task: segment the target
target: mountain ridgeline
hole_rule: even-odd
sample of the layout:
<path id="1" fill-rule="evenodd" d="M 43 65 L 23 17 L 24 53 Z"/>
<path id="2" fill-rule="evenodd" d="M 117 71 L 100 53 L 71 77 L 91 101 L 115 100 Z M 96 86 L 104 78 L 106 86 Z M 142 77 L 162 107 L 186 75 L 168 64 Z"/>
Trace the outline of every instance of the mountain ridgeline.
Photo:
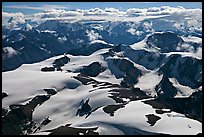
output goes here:
<path id="1" fill-rule="evenodd" d="M 134 135 L 193 134 L 202 134 L 202 38 L 201 40 L 202 32 L 183 27 L 181 30 L 175 28 L 175 26 L 166 27 L 174 21 L 165 24 L 165 19 L 171 18 L 167 16 L 162 18 L 154 19 L 147 18 L 137 23 L 133 21 L 106 21 L 102 20 L 92 21 L 83 20 L 70 23 L 57 20 L 47 20 L 39 24 L 31 21 L 18 25 L 19 29 L 9 29 L 5 27 L 2 28 L 2 73 L 3 77 L 2 82 L 2 132 L 5 136 L 9 134 L 16 135 L 36 135 L 40 134 L 53 135 L 105 135 L 109 134 L 118 135 Z M 8 22 L 12 23 L 15 18 L 11 18 Z M 160 22 L 164 22 L 164 26 L 160 26 Z M 130 16 L 137 17 L 136 13 Z M 150 12 L 155 12 L 155 9 Z"/>

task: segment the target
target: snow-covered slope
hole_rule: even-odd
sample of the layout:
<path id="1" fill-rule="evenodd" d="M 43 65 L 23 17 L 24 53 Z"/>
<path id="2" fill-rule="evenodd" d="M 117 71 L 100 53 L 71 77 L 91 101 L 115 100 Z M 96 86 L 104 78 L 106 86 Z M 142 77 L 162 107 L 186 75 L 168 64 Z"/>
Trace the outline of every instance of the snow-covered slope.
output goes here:
<path id="1" fill-rule="evenodd" d="M 124 63 L 133 62 L 129 59 L 120 62 L 120 65 L 112 64 L 116 68 L 110 67 L 109 61 L 122 58 L 116 52 L 113 57 L 110 51 L 111 48 L 98 50 L 89 56 L 84 56 L 62 55 L 51 58 L 38 63 L 30 64 L 25 64 L 14 71 L 10 71 L 2 73 L 3 82 L 2 83 L 3 87 L 2 91 L 8 95 L 2 102 L 2 107 L 6 112 L 4 118 L 9 120 L 11 113 L 18 116 L 18 114 L 14 111 L 21 107 L 17 105 L 29 106 L 38 99 L 33 100 L 39 96 L 48 97 L 44 100 L 39 100 L 39 104 L 35 106 L 31 112 L 32 120 L 35 126 L 32 126 L 28 120 L 26 125 L 30 125 L 32 128 L 26 127 L 23 131 L 24 134 L 46 134 L 55 133 L 50 129 L 54 129 L 70 124 L 69 128 L 80 129 L 91 129 L 89 128 L 98 127 L 93 131 L 101 135 L 106 134 L 111 134 L 115 135 L 120 134 L 197 134 L 201 132 L 202 127 L 202 123 L 187 117 L 186 114 L 179 113 L 173 109 L 168 111 L 163 114 L 158 113 L 151 105 L 144 104 L 145 98 L 149 100 L 155 100 L 151 97 L 158 96 L 154 88 L 159 82 L 161 78 L 155 70 L 149 70 L 137 64 L 133 63 L 133 66 L 142 72 L 142 77 L 139 76 L 138 83 L 133 87 L 124 87 L 120 85 L 122 81 L 127 80 L 125 75 L 122 74 L 119 79 L 116 74 L 123 73 L 129 75 L 126 71 Z M 80 75 L 81 69 L 94 62 L 99 62 L 103 69 L 100 74 L 94 77 L 90 77 L 85 75 Z M 70 61 L 61 66 L 59 70 L 57 69 L 50 71 L 42 71 L 42 68 L 47 67 L 52 67 L 54 62 L 64 57 L 64 56 L 68 57 Z M 91 110 L 77 115 L 79 110 L 87 100 Z M 188 97 L 190 93 L 184 93 L 182 97 Z M 19 113 L 29 115 L 29 111 Z M 175 88 L 181 89 L 181 85 L 177 85 Z M 49 122 L 43 125 L 42 122 L 48 120 Z M 193 90 L 188 90 L 192 93 L 196 91 Z M 179 128 L 177 122 L 179 121 Z M 151 82 L 153 79 L 154 83 Z"/>
<path id="2" fill-rule="evenodd" d="M 142 100 L 138 100 L 140 101 L 135 101 L 128 103 L 125 107 L 120 109 L 114 113 L 114 117 L 108 116 L 105 112 L 104 114 L 103 107 L 99 109 L 86 119 L 81 120 L 72 125 L 74 127 L 88 127 L 86 126 L 94 127 L 100 125 L 100 127 L 96 130 L 102 135 L 106 134 L 119 135 L 145 135 L 156 133 L 165 134 L 180 135 L 187 134 L 185 135 L 192 134 L 197 134 L 202 128 L 202 124 L 194 120 L 190 120 L 184 117 L 186 116 L 183 115 L 178 113 L 172 112 L 170 112 L 166 114 L 157 114 L 154 109 L 150 106 L 143 103 Z M 148 120 L 147 116 L 152 115 L 159 118 L 158 122 L 157 120 L 154 126 L 152 126 L 147 122 Z M 187 131 L 184 134 L 183 131 Z"/>

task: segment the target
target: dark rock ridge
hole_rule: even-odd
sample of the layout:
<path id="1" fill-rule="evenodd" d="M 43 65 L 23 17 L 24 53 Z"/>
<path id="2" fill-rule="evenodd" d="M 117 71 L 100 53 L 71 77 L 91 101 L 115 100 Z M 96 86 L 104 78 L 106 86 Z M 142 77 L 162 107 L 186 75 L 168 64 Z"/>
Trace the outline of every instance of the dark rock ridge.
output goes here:
<path id="1" fill-rule="evenodd" d="M 167 61 L 159 70 L 159 74 L 165 74 L 166 76 L 171 78 L 172 77 L 176 78 L 179 83 L 185 86 L 189 86 L 192 88 L 199 88 L 202 84 L 202 59 L 199 59 L 191 57 L 182 57 L 181 55 L 177 54 L 172 54 L 174 55 L 170 55 Z"/>
<path id="2" fill-rule="evenodd" d="M 77 74 L 79 75 L 72 77 L 74 78 L 81 82 L 82 82 L 82 84 L 86 85 L 90 84 L 94 84 L 96 87 L 99 83 L 99 82 L 91 78 L 86 75 L 81 74 Z"/>
<path id="3" fill-rule="evenodd" d="M 54 89 L 46 88 L 47 89 L 42 89 L 46 92 L 48 93 L 46 94 L 53 95 L 54 95 L 58 92 Z"/>
<path id="4" fill-rule="evenodd" d="M 32 131 L 35 126 L 35 124 L 32 120 L 32 114 L 34 110 L 37 105 L 41 105 L 44 102 L 50 98 L 50 96 L 48 95 L 36 95 L 30 102 L 25 105 L 11 105 L 9 106 L 10 110 L 9 112 L 2 116 L 2 135 L 22 135 L 26 133 L 31 133 L 34 131 Z"/>
<path id="5" fill-rule="evenodd" d="M 98 43 L 94 43 L 92 44 L 82 45 L 80 48 L 71 50 L 66 53 L 76 56 L 77 55 L 81 55 L 88 56 L 95 52 L 95 51 L 106 48 L 111 48 L 112 46 L 108 44 Z"/>
<path id="6" fill-rule="evenodd" d="M 87 99 L 85 103 L 83 103 L 80 109 L 79 108 L 76 115 L 82 116 L 86 114 L 89 114 L 91 111 L 92 110 L 90 105 L 89 104 L 89 99 Z"/>
<path id="7" fill-rule="evenodd" d="M 126 59 L 113 59 L 113 61 L 114 65 L 118 66 L 119 70 L 126 73 L 125 74 L 123 77 L 123 81 L 121 83 L 122 86 L 127 87 L 131 87 L 138 82 L 138 79 L 142 74 L 141 70 L 140 70 L 134 66 L 134 64 L 130 61 Z"/>
<path id="8" fill-rule="evenodd" d="M 174 85 L 170 82 L 168 77 L 164 75 L 163 74 L 162 80 L 158 83 L 160 84 L 156 85 L 155 90 L 156 91 L 159 98 L 172 98 L 176 95 L 179 90 L 173 86 Z"/>
<path id="9" fill-rule="evenodd" d="M 70 58 L 68 58 L 65 54 L 65 56 L 55 60 L 53 63 L 53 65 L 55 68 L 59 68 L 63 66 L 69 62 L 70 62 Z"/>
<path id="10" fill-rule="evenodd" d="M 183 39 L 176 34 L 171 32 L 165 32 L 163 33 L 156 33 L 148 37 L 147 42 L 146 40 L 147 45 L 149 45 L 151 47 L 155 47 L 155 46 L 159 48 L 160 48 L 160 52 L 167 52 L 176 51 L 176 48 L 181 44 L 184 42 Z"/>
<path id="11" fill-rule="evenodd" d="M 55 71 L 55 69 L 58 71 L 62 71 L 61 67 L 68 63 L 69 61 L 70 63 L 70 58 L 68 58 L 65 54 L 64 56 L 58 59 L 54 60 L 53 64 L 52 62 L 53 66 L 49 67 L 47 67 L 41 68 L 41 71 L 46 72 L 51 71 Z"/>
<path id="12" fill-rule="evenodd" d="M 74 78 L 81 82 L 82 84 L 87 85 L 92 85 L 95 89 L 88 91 L 91 92 L 92 92 L 98 89 L 109 88 L 113 88 L 115 87 L 116 88 L 121 86 L 118 84 L 114 84 L 107 82 L 103 82 L 97 81 L 92 78 L 90 78 L 90 77 L 86 75 L 78 74 L 79 75 L 72 77 Z"/>
<path id="13" fill-rule="evenodd" d="M 53 67 L 45 67 L 40 69 L 42 70 L 40 71 L 46 72 L 55 71 L 55 68 Z"/>
<path id="14" fill-rule="evenodd" d="M 52 132 L 48 135 L 99 135 L 98 132 L 94 131 L 98 129 L 98 127 L 92 128 L 78 128 L 70 127 L 70 124 L 66 124 L 68 125 L 58 127 L 58 128 L 50 130 L 46 130 L 45 132 Z"/>
<path id="15" fill-rule="evenodd" d="M 95 77 L 99 75 L 100 73 L 104 71 L 104 69 L 99 62 L 95 62 L 91 63 L 91 64 L 87 66 L 83 66 L 83 68 L 78 71 L 83 75 L 92 76 L 90 77 Z"/>
<path id="16" fill-rule="evenodd" d="M 197 120 L 201 122 L 202 122 L 202 91 L 199 91 L 192 94 L 192 95 L 187 98 L 160 98 L 144 101 L 143 102 L 150 105 L 154 108 L 159 109 L 171 109 L 169 110 L 174 111 L 185 115 L 186 117 Z"/>
<path id="17" fill-rule="evenodd" d="M 126 107 L 122 104 L 118 104 L 120 105 L 108 105 L 103 108 L 103 111 L 108 114 L 110 114 L 110 116 L 114 116 L 114 112 L 121 108 Z"/>
<path id="18" fill-rule="evenodd" d="M 171 110 L 167 110 L 157 109 L 154 111 L 158 114 L 171 113 Z"/>
<path id="19" fill-rule="evenodd" d="M 14 70 L 23 64 L 28 64 L 37 62 L 42 61 L 48 58 L 62 54 L 70 48 L 72 46 L 65 46 L 64 47 L 65 43 L 63 44 L 59 42 L 56 36 L 49 33 L 41 33 L 35 29 L 28 31 L 18 30 L 14 30 L 10 32 L 6 35 L 10 35 L 4 40 L 3 46 L 4 45 L 3 47 L 12 47 L 17 53 L 12 56 L 8 56 L 8 52 L 2 49 L 2 71 Z M 21 35 L 22 39 L 17 38 Z M 14 43 L 11 42 L 14 41 Z"/>
<path id="20" fill-rule="evenodd" d="M 146 99 L 150 97 L 148 96 L 143 92 L 145 91 L 143 91 L 138 88 L 125 88 L 121 87 L 119 88 L 110 90 L 110 92 L 109 90 L 110 96 L 107 96 L 113 99 L 113 101 L 114 99 L 116 103 L 125 103 L 129 101 L 125 101 L 121 98 L 125 98 L 130 100 L 131 101 L 139 100 L 144 99 Z"/>
<path id="21" fill-rule="evenodd" d="M 136 63 L 143 66 L 148 69 L 153 70 L 157 68 L 161 67 L 166 60 L 167 59 L 166 55 L 158 53 L 158 52 L 148 50 L 144 49 L 138 49 L 136 50 L 131 47 L 127 45 L 121 44 L 118 45 L 113 47 L 109 49 L 109 54 L 111 57 L 115 56 L 122 57 L 126 57 L 128 58 L 135 63 Z M 122 55 L 118 56 L 117 52 L 118 53 L 122 53 Z M 109 55 L 104 55 L 104 57 L 107 57 Z"/>

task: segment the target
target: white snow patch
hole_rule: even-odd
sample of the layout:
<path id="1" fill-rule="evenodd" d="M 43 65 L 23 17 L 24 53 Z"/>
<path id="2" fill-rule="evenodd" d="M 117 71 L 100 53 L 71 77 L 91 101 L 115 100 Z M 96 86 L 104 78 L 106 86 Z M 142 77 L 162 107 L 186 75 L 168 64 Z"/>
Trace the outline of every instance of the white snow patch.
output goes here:
<path id="1" fill-rule="evenodd" d="M 187 97 L 189 96 L 194 92 L 196 91 L 187 86 L 184 86 L 180 84 L 179 83 L 175 78 L 169 78 L 170 82 L 172 82 L 174 87 L 175 87 L 180 90 L 175 97 Z"/>
<path id="2" fill-rule="evenodd" d="M 199 59 L 202 59 L 202 51 L 201 51 L 199 50 L 197 53 L 197 55 L 191 52 L 176 52 L 162 53 L 165 54 L 168 58 L 170 55 L 177 54 L 178 54 L 182 56 L 183 57 L 191 57 Z M 202 50 L 202 47 L 201 49 Z M 201 54 L 201 55 L 200 56 L 200 54 Z"/>
<path id="3" fill-rule="evenodd" d="M 50 34 L 56 33 L 56 31 L 46 30 L 42 30 L 41 32 L 48 33 L 52 33 Z"/>
<path id="4" fill-rule="evenodd" d="M 93 40 L 95 41 L 91 41 L 90 44 L 100 43 L 105 44 L 106 44 L 108 43 L 102 40 Z"/>
<path id="5" fill-rule="evenodd" d="M 146 94 L 154 97 L 156 94 L 157 96 L 157 94 L 155 90 L 155 86 L 161 81 L 162 77 L 162 76 L 163 75 L 159 76 L 158 75 L 156 72 L 152 71 L 150 72 L 145 74 L 141 76 L 138 80 L 138 83 L 133 87 L 138 87 L 142 90 L 146 92 Z"/>
<path id="6" fill-rule="evenodd" d="M 67 41 L 67 37 L 65 36 L 61 37 L 58 37 L 58 41 L 61 43 L 65 43 L 63 42 Z"/>
<path id="7" fill-rule="evenodd" d="M 17 51 L 11 47 L 5 47 L 4 46 L 3 51 L 7 53 L 6 54 L 8 57 L 9 58 L 19 53 L 17 52 L 19 51 Z"/>
<path id="8" fill-rule="evenodd" d="M 95 30 L 89 30 L 91 31 L 87 30 L 86 32 L 88 37 L 89 37 L 89 41 L 93 41 L 98 39 L 99 38 L 103 38 L 99 35 L 100 34 L 93 31 Z"/>
<path id="9" fill-rule="evenodd" d="M 186 42 L 191 42 L 198 43 L 202 44 L 202 38 L 191 36 L 186 37 L 182 36 L 180 37 Z"/>

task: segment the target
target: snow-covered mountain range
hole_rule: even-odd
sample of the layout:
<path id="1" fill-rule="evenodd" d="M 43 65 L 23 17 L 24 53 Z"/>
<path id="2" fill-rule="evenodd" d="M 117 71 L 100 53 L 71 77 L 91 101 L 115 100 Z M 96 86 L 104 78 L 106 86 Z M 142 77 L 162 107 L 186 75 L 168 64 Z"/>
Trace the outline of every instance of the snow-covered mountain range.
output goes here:
<path id="1" fill-rule="evenodd" d="M 150 135 L 163 134 L 182 135 L 189 134 L 193 135 L 202 134 L 202 9 L 186 9 L 182 7 L 172 7 L 165 6 L 157 8 L 139 9 L 134 8 L 123 11 L 114 8 L 82 10 L 49 10 L 30 15 L 25 15 L 21 13 L 9 13 L 2 11 L 2 134 L 46 134 L 57 135 L 61 134 L 92 135 Z"/>

